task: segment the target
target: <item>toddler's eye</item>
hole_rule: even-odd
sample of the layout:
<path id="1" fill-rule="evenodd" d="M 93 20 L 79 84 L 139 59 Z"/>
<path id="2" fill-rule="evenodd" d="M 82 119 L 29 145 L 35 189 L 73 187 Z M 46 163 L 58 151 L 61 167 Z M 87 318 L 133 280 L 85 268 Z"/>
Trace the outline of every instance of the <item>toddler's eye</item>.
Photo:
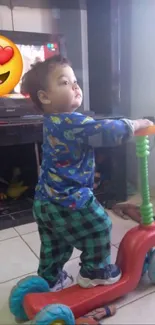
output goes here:
<path id="1" fill-rule="evenodd" d="M 60 85 L 64 86 L 62 85 L 68 85 L 69 83 L 69 81 L 67 80 L 63 80 L 63 78 L 60 82 Z"/>
<path id="2" fill-rule="evenodd" d="M 64 80 L 63 83 L 64 85 L 68 85 L 70 83 L 66 80 Z"/>

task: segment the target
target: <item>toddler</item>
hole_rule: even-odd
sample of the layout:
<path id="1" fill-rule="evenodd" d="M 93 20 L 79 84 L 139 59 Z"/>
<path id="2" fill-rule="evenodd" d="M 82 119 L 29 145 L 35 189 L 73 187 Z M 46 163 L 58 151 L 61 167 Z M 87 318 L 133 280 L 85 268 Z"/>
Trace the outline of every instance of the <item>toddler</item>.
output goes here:
<path id="1" fill-rule="evenodd" d="M 104 209 L 98 202 L 93 194 L 94 174 L 95 163 L 94 162 L 94 151 L 92 147 L 87 144 L 87 138 L 102 131 L 102 134 L 105 146 L 118 145 L 126 141 L 133 136 L 134 131 L 152 125 L 152 122 L 145 120 L 139 120 L 133 121 L 125 119 L 119 120 L 95 120 L 74 111 L 81 106 L 83 95 L 73 70 L 69 62 L 64 58 L 59 55 L 37 63 L 24 75 L 22 83 L 22 89 L 29 94 L 32 100 L 43 113 L 44 117 L 43 130 L 43 154 L 40 174 L 35 194 L 33 209 L 34 217 L 38 225 L 41 243 L 40 259 L 38 273 L 42 277 L 48 281 L 52 291 L 60 290 L 72 283 L 72 277 L 63 270 L 64 265 L 70 258 L 75 247 L 82 252 L 80 257 L 81 261 L 81 267 L 77 279 L 78 284 L 85 288 L 100 285 L 109 285 L 118 281 L 121 276 L 121 271 L 117 265 L 111 264 L 110 239 L 112 222 Z"/>

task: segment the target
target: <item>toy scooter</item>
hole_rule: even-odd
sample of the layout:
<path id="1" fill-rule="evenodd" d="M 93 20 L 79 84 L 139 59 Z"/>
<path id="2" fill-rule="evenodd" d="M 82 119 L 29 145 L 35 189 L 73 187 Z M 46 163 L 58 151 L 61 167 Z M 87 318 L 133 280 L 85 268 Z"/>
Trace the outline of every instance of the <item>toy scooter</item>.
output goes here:
<path id="1" fill-rule="evenodd" d="M 20 281 L 12 290 L 9 300 L 10 311 L 15 315 L 15 317 L 24 321 L 31 320 L 34 325 L 63 325 L 68 324 L 72 325 L 76 324 L 76 319 L 86 314 L 95 309 L 107 304 L 128 293 L 136 288 L 143 272 L 148 271 L 148 275 L 153 284 L 155 281 L 155 252 L 153 248 L 155 245 L 155 223 L 153 217 L 153 206 L 150 201 L 149 185 L 148 178 L 148 168 L 149 142 L 148 135 L 155 134 L 155 125 L 140 131 L 135 134 L 136 138 L 136 152 L 140 162 L 141 193 L 142 199 L 141 211 L 142 223 L 136 227 L 127 232 L 120 245 L 116 262 L 122 271 L 122 276 L 118 283 L 108 286 L 99 286 L 88 289 L 81 288 L 80 286 L 76 285 L 58 292 L 52 293 L 46 281 L 40 277 L 32 276 Z M 147 265 L 146 262 L 146 255 L 147 257 Z"/>

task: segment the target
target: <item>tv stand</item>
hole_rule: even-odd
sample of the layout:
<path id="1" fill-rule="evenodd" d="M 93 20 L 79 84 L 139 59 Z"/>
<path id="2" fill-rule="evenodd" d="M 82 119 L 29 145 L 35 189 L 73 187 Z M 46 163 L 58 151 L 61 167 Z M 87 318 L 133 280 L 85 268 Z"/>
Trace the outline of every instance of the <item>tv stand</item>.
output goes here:
<path id="1" fill-rule="evenodd" d="M 95 194 L 100 203 L 109 208 L 111 208 L 111 206 L 114 202 L 118 202 L 125 201 L 127 197 L 126 172 L 126 145 L 110 148 L 103 148 L 103 144 L 100 135 L 98 135 L 98 138 L 92 137 L 89 140 L 91 145 L 95 147 L 95 151 L 98 150 L 104 154 L 109 154 L 110 156 L 111 173 L 110 178 L 111 184 L 109 192 L 105 193 L 104 183 L 101 184 L 98 189 L 94 191 Z M 0 146 L 2 151 L 4 147 L 10 147 L 10 152 L 9 157 L 11 153 L 12 155 L 11 147 L 15 146 L 24 145 L 28 144 L 33 152 L 33 157 L 35 157 L 34 163 L 34 167 L 37 171 L 36 176 L 36 183 L 37 181 L 37 175 L 39 175 L 41 162 L 40 157 L 40 148 L 42 141 L 43 136 L 42 131 L 42 127 L 43 121 L 39 119 L 33 119 L 26 122 L 21 121 L 21 119 L 14 118 L 10 118 L 10 123 L 6 124 L 3 124 L 3 118 L 0 118 Z M 5 216 L 0 218 L 0 229 L 3 229 L 27 223 L 33 222 L 33 218 L 32 213 L 30 208 L 27 215 L 25 211 L 24 213 L 16 213 L 17 218 L 12 217 L 12 215 Z M 98 119 L 105 118 L 102 116 L 98 116 L 94 115 L 93 118 Z M 19 155 L 20 153 L 20 147 L 19 150 Z"/>

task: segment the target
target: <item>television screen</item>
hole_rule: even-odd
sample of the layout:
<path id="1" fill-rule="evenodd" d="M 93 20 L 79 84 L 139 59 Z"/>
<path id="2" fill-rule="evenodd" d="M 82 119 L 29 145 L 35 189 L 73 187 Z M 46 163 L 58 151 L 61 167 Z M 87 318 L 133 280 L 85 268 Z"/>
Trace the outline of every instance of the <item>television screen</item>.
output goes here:
<path id="1" fill-rule="evenodd" d="M 23 72 L 22 77 L 30 68 L 31 70 L 32 65 L 39 61 L 43 61 L 48 58 L 53 56 L 54 55 L 59 54 L 59 47 L 58 43 L 48 43 L 44 45 L 28 45 L 16 44 L 22 56 L 23 60 Z M 12 91 L 11 93 L 5 96 L 6 97 L 17 98 L 21 98 L 25 97 L 21 94 L 21 89 L 20 91 L 21 85 L 21 79 L 20 81 Z M 29 96 L 24 96 L 27 97 Z"/>

